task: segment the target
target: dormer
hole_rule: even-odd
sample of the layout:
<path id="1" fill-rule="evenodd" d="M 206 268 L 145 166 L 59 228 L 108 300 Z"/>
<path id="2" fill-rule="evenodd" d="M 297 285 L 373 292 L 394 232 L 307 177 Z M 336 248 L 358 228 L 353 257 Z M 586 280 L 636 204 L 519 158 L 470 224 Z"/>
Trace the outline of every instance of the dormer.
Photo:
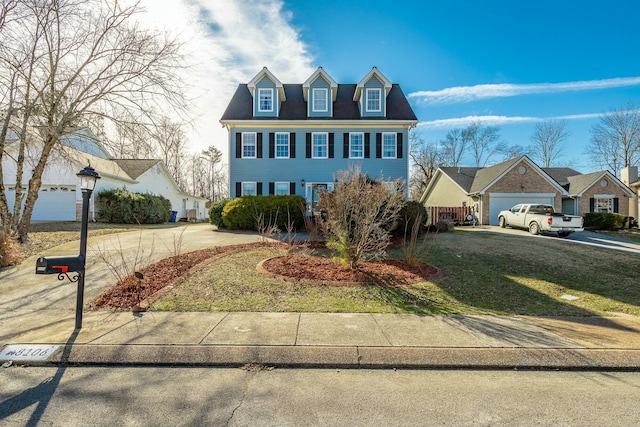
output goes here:
<path id="1" fill-rule="evenodd" d="M 261 71 L 248 82 L 247 86 L 253 98 L 253 117 L 278 117 L 280 109 L 281 103 L 286 101 L 284 89 L 282 84 L 265 66 Z"/>
<path id="2" fill-rule="evenodd" d="M 369 73 L 357 84 L 353 100 L 358 103 L 359 110 L 362 117 L 386 117 L 386 99 L 392 87 L 392 83 L 374 66 Z"/>
<path id="3" fill-rule="evenodd" d="M 333 117 L 333 102 L 335 102 L 337 95 L 337 89 L 338 85 L 335 81 L 322 67 L 318 67 L 314 73 L 303 83 L 303 93 L 304 99 L 307 104 L 307 117 Z"/>

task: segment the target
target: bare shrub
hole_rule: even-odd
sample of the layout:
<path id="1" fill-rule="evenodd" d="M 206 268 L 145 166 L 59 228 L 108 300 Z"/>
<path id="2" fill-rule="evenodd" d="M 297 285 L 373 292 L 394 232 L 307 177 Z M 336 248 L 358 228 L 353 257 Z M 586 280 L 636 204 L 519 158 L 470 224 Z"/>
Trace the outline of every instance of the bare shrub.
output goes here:
<path id="1" fill-rule="evenodd" d="M 414 266 L 422 262 L 428 255 L 431 247 L 427 234 L 424 234 L 420 240 L 420 238 L 423 225 L 423 220 L 422 215 L 418 215 L 413 221 L 409 231 L 409 221 L 405 226 L 402 249 L 405 260 L 409 265 Z"/>
<path id="2" fill-rule="evenodd" d="M 15 265 L 21 262 L 23 258 L 23 254 L 20 245 L 16 239 L 9 234 L 4 232 L 0 231 L 0 268 Z"/>
<path id="3" fill-rule="evenodd" d="M 390 241 L 390 232 L 396 225 L 399 213 L 404 204 L 403 180 L 392 181 L 373 180 L 365 174 L 361 174 L 359 167 L 355 166 L 346 171 L 340 171 L 333 192 L 324 191 L 320 196 L 319 207 L 323 213 L 317 219 L 327 240 L 327 246 L 338 252 L 337 260 L 354 269 L 360 260 L 383 258 Z"/>
<path id="4" fill-rule="evenodd" d="M 147 248 L 142 241 L 142 230 L 138 239 L 138 243 L 133 252 L 127 251 L 123 248 L 122 243 L 119 236 L 116 236 L 117 243 L 112 247 L 107 247 L 107 245 L 97 247 L 95 254 L 99 260 L 103 261 L 107 266 L 110 273 L 114 276 L 118 283 L 122 282 L 135 276 L 136 272 L 150 265 L 154 250 L 154 241 L 152 240 L 151 246 Z"/>
<path id="5" fill-rule="evenodd" d="M 265 222 L 265 217 L 263 213 L 256 212 L 256 228 L 260 235 L 260 239 L 262 243 L 269 243 L 274 236 L 280 233 L 280 230 L 276 224 L 276 220 L 270 216 L 269 220 Z M 277 217 L 277 211 L 276 213 L 276 219 Z"/>

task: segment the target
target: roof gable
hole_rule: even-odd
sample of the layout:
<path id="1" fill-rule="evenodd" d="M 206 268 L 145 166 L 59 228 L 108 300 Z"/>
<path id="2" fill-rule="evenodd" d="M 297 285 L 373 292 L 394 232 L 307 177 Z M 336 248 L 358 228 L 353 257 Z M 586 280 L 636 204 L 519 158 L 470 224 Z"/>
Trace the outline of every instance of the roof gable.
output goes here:
<path id="1" fill-rule="evenodd" d="M 635 193 L 628 187 L 621 182 L 621 181 L 608 171 L 604 170 L 586 174 L 582 174 L 574 176 L 568 177 L 569 181 L 569 195 L 578 197 L 582 196 L 584 192 L 591 188 L 603 179 L 605 178 L 624 190 L 630 197 L 634 197 Z M 603 191 L 607 191 L 604 188 Z"/>
<path id="2" fill-rule="evenodd" d="M 377 78 L 378 80 L 383 86 L 385 90 L 385 96 L 388 96 L 390 92 L 392 87 L 392 83 L 374 66 L 356 85 L 356 89 L 353 96 L 354 101 L 359 101 L 362 95 L 362 91 L 367 82 L 368 82 L 373 78 Z"/>
<path id="3" fill-rule="evenodd" d="M 114 162 L 126 173 L 134 180 L 160 162 L 160 160 L 152 159 L 113 159 Z"/>
<path id="4" fill-rule="evenodd" d="M 335 81 L 322 67 L 318 67 L 314 73 L 302 84 L 304 100 L 307 101 L 309 100 L 309 90 L 311 85 L 319 78 L 324 79 L 330 87 L 332 96 L 332 101 L 336 100 L 338 84 Z"/>
<path id="5" fill-rule="evenodd" d="M 249 90 L 252 97 L 255 96 L 255 89 L 257 84 L 264 78 L 269 79 L 275 86 L 281 101 L 286 101 L 286 97 L 284 91 L 283 85 L 265 66 L 262 70 L 251 79 L 247 84 Z"/>

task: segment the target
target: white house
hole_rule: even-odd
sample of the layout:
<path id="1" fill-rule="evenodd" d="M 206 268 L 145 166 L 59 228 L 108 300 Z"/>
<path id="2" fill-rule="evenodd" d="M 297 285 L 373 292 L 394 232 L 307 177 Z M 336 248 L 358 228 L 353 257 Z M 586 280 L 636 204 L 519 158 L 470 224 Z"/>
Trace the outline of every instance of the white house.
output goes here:
<path id="1" fill-rule="evenodd" d="M 207 213 L 205 205 L 207 199 L 182 192 L 162 161 L 153 159 L 114 159 L 90 130 L 85 128 L 63 136 L 49 158 L 42 179 L 42 183 L 31 220 L 49 221 L 80 220 L 82 199 L 77 172 L 90 164 L 101 176 L 96 185 L 94 195 L 105 189 L 124 188 L 130 192 L 160 195 L 171 201 L 171 209 L 177 212 L 177 219 L 187 218 L 197 220 L 207 220 Z M 17 141 L 9 139 L 3 158 L 3 181 L 9 205 L 12 209 L 15 198 L 15 181 L 17 165 L 15 160 L 18 147 Z M 26 196 L 26 188 L 41 147 L 36 137 L 31 139 L 35 142 L 28 144 L 23 175 L 23 190 Z M 92 195 L 90 206 L 90 214 L 93 218 L 95 213 Z"/>

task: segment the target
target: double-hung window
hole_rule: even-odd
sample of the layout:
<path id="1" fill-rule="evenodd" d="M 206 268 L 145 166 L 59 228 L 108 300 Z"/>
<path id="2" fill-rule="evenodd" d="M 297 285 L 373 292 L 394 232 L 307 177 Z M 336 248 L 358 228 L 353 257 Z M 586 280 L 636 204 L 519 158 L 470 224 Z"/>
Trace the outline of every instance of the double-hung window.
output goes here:
<path id="1" fill-rule="evenodd" d="M 319 158 L 324 159 L 328 158 L 328 133 L 312 133 L 312 158 Z"/>
<path id="2" fill-rule="evenodd" d="M 256 158 L 256 133 L 250 132 L 242 132 L 242 158 Z"/>
<path id="3" fill-rule="evenodd" d="M 274 194 L 277 195 L 289 195 L 290 193 L 290 183 L 288 182 L 275 182 L 274 189 Z"/>
<path id="4" fill-rule="evenodd" d="M 313 98 L 312 109 L 313 112 L 328 112 L 328 90 L 325 88 L 320 88 L 318 89 L 313 89 L 312 94 Z"/>
<path id="5" fill-rule="evenodd" d="M 364 133 L 349 133 L 350 140 L 349 151 L 349 158 L 356 159 L 360 159 L 364 158 Z"/>
<path id="6" fill-rule="evenodd" d="M 393 159 L 397 157 L 396 148 L 397 150 L 396 137 L 397 137 L 396 133 L 383 133 L 382 140 L 382 158 L 387 159 Z"/>
<path id="7" fill-rule="evenodd" d="M 614 213 L 614 205 L 613 198 L 609 197 L 600 197 L 596 196 L 595 200 L 594 209 L 595 212 L 606 213 Z"/>
<path id="8" fill-rule="evenodd" d="M 382 112 L 381 99 L 381 88 L 370 88 L 366 90 L 366 112 Z"/>
<path id="9" fill-rule="evenodd" d="M 273 89 L 269 88 L 258 88 L 258 95 L 259 99 L 258 110 L 260 112 L 273 112 Z"/>
<path id="10" fill-rule="evenodd" d="M 280 158 L 282 159 L 290 157 L 289 150 L 289 133 L 275 133 L 275 158 Z"/>
<path id="11" fill-rule="evenodd" d="M 256 182 L 242 182 L 242 196 L 256 196 L 257 194 L 257 187 Z"/>

